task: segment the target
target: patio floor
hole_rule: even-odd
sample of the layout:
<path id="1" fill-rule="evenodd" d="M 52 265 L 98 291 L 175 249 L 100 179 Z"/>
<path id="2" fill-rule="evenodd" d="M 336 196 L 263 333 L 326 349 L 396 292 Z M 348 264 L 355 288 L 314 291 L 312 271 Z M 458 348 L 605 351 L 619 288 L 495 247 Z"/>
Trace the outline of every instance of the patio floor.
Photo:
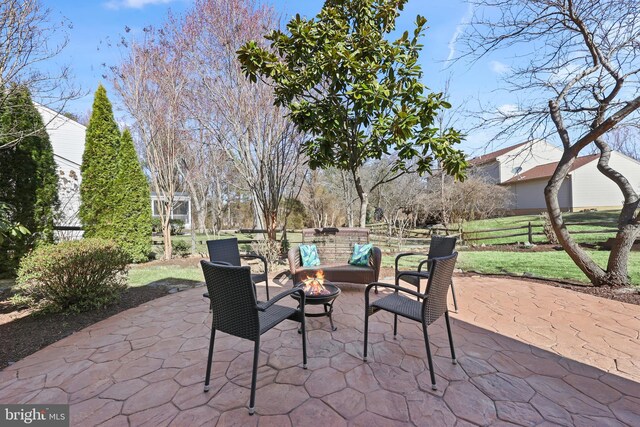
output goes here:
<path id="1" fill-rule="evenodd" d="M 430 327 L 439 390 L 431 391 L 424 344 L 418 323 L 400 320 L 398 339 L 393 339 L 391 314 L 377 313 L 370 319 L 370 362 L 362 363 L 363 288 L 346 289 L 336 301 L 334 317 L 338 331 L 330 332 L 327 318 L 308 319 L 309 370 L 301 369 L 301 342 L 296 323 L 286 321 L 262 337 L 255 417 L 247 413 L 251 365 L 252 343 L 218 333 L 216 344 L 210 393 L 202 393 L 211 318 L 200 288 L 166 296 L 96 324 L 26 358 L 0 372 L 0 403 L 70 403 L 72 426 L 107 425 L 193 426 L 204 425 L 316 426 L 475 425 L 640 425 L 640 308 L 545 285 L 511 279 L 455 277 L 455 283 L 460 309 L 452 325 L 459 365 L 451 364 L 443 318 Z"/>

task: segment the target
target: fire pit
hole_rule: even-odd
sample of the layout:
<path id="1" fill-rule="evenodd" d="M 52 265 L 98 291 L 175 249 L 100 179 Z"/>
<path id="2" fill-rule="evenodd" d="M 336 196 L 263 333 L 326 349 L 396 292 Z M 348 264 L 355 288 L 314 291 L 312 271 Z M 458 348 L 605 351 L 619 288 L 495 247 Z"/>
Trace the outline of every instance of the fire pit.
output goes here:
<path id="1" fill-rule="evenodd" d="M 328 281 L 324 279 L 324 275 L 321 270 L 317 272 L 315 277 L 308 277 L 294 286 L 304 289 L 306 305 L 323 305 L 325 312 L 315 313 L 310 313 L 305 309 L 305 317 L 319 317 L 324 316 L 328 317 L 333 331 L 337 329 L 334 325 L 332 320 L 333 302 L 341 292 L 339 288 Z M 292 298 L 299 299 L 299 294 L 292 294 Z"/>

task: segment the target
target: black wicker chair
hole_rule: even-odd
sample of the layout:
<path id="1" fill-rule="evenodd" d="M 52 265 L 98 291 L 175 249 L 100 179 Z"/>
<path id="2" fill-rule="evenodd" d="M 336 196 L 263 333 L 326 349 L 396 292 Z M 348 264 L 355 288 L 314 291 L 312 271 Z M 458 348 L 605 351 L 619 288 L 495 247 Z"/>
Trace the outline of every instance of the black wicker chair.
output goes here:
<path id="1" fill-rule="evenodd" d="M 454 252 L 457 239 L 456 237 L 438 236 L 432 236 L 428 254 L 411 252 L 409 253 L 402 253 L 396 256 L 395 261 L 395 271 L 396 285 L 399 285 L 399 276 L 407 272 L 424 272 L 428 278 L 429 270 L 422 271 L 424 265 L 428 265 L 428 260 L 434 258 L 445 257 L 450 255 Z M 411 270 L 405 271 L 399 269 L 399 259 L 409 256 L 418 256 L 427 257 L 419 262 L 416 270 Z M 402 280 L 416 287 L 419 294 L 421 280 L 424 276 L 405 275 Z M 458 311 L 457 301 L 453 284 L 451 284 L 451 289 L 455 310 Z"/>
<path id="2" fill-rule="evenodd" d="M 239 251 L 237 238 L 227 238 L 229 239 L 210 240 L 206 241 L 209 254 L 210 261 L 220 264 L 225 264 L 233 266 L 241 266 L 241 258 L 248 259 L 260 259 L 264 266 L 264 273 L 259 273 L 251 274 L 251 278 L 254 283 L 265 282 L 267 300 L 269 300 L 268 271 L 266 259 L 262 256 L 258 255 L 245 254 L 241 255 Z"/>
<path id="3" fill-rule="evenodd" d="M 430 275 L 423 272 L 402 272 L 399 277 L 411 275 L 428 279 L 425 294 L 395 285 L 375 282 L 368 285 L 365 292 L 365 309 L 364 344 L 363 359 L 367 361 L 368 329 L 368 321 L 370 316 L 380 310 L 387 311 L 394 314 L 394 339 L 397 332 L 397 315 L 422 323 L 423 331 L 433 391 L 437 389 L 436 384 L 432 358 L 427 331 L 427 327 L 444 314 L 445 318 L 453 363 L 456 364 L 456 360 L 447 305 L 447 295 L 451 282 L 457 256 L 457 251 L 448 257 L 434 258 L 428 261 L 430 265 Z M 395 292 L 369 303 L 369 295 L 371 288 L 375 286 L 394 289 Z M 399 291 L 418 297 L 417 301 L 400 294 Z"/>
<path id="4" fill-rule="evenodd" d="M 215 335 L 218 330 L 234 336 L 254 341 L 254 352 L 249 412 L 252 416 L 255 411 L 255 396 L 260 336 L 278 324 L 287 319 L 296 321 L 301 323 L 303 359 L 303 368 L 306 369 L 307 362 L 306 345 L 305 318 L 304 314 L 305 296 L 301 288 L 290 289 L 279 294 L 269 301 L 261 303 L 257 302 L 250 275 L 250 266 L 229 266 L 208 262 L 202 259 L 201 264 L 210 298 L 212 311 L 212 326 L 205 381 L 204 391 L 208 392 L 212 363 Z M 299 293 L 299 308 L 292 308 L 274 304 L 279 300 L 294 293 Z"/>

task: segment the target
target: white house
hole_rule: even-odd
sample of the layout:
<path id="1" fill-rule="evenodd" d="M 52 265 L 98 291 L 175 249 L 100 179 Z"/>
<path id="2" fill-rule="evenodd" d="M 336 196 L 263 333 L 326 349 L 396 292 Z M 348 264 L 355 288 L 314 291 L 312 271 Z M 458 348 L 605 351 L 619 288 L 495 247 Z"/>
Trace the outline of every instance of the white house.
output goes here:
<path id="1" fill-rule="evenodd" d="M 59 176 L 59 189 L 60 209 L 59 216 L 56 222 L 56 226 L 77 227 L 81 225 L 78 215 L 80 204 L 80 195 L 79 188 L 81 180 L 80 168 L 84 150 L 86 130 L 85 126 L 42 105 L 36 104 L 37 109 L 46 125 L 46 129 L 52 146 Z M 64 231 L 63 233 L 66 238 L 81 234 L 81 232 Z"/>
<path id="2" fill-rule="evenodd" d="M 509 188 L 513 194 L 511 210 L 516 214 L 537 213 L 546 210 L 544 195 L 544 188 L 555 169 L 562 154 L 561 150 L 547 142 L 538 140 L 527 142 L 502 149 L 470 160 L 473 170 L 486 176 L 491 181 Z M 577 157 L 558 194 L 560 206 L 565 211 L 620 209 L 623 202 L 623 194 L 616 185 L 597 170 L 599 154 Z M 640 191 L 640 162 L 614 151 L 611 155 L 610 165 L 629 179 L 636 191 Z"/>

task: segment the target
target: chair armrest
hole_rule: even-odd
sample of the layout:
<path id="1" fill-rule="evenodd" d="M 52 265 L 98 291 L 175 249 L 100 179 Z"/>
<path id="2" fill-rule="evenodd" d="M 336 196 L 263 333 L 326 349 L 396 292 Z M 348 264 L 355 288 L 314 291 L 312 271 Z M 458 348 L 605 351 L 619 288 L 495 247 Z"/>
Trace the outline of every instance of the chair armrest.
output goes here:
<path id="1" fill-rule="evenodd" d="M 406 253 L 401 253 L 396 256 L 395 261 L 395 272 L 399 271 L 398 270 L 398 266 L 400 258 L 408 256 L 417 256 L 415 255 L 427 256 L 426 254 L 417 252 L 408 252 Z"/>
<path id="2" fill-rule="evenodd" d="M 264 266 L 264 271 L 267 275 L 268 274 L 268 270 L 267 268 L 268 264 L 266 258 L 260 255 L 254 254 L 247 254 L 243 255 L 240 255 L 241 258 L 250 259 L 259 259 L 263 262 Z"/>
<path id="3" fill-rule="evenodd" d="M 429 273 L 425 273 L 417 271 L 403 271 L 403 272 L 399 274 L 395 277 L 398 282 L 402 276 L 410 276 L 427 279 L 429 278 Z"/>
<path id="4" fill-rule="evenodd" d="M 289 249 L 288 254 L 288 258 L 290 271 L 292 278 L 295 278 L 295 273 L 301 266 L 300 251 L 298 247 L 294 247 Z"/>
<path id="5" fill-rule="evenodd" d="M 304 289 L 297 287 L 295 287 L 288 290 L 286 290 L 273 297 L 268 301 L 261 303 L 257 304 L 258 311 L 266 311 L 270 307 L 276 302 L 284 298 L 285 297 L 295 293 L 300 293 L 300 301 L 301 307 L 304 307 L 305 302 L 305 298 Z"/>
<path id="6" fill-rule="evenodd" d="M 433 264 L 433 260 L 431 259 L 425 259 L 420 262 L 418 268 L 418 272 L 421 272 L 424 264 L 427 264 L 427 271 L 430 271 Z"/>
<path id="7" fill-rule="evenodd" d="M 382 254 L 381 250 L 377 247 L 373 247 L 371 253 L 371 266 L 373 267 L 374 271 L 374 281 L 378 281 L 379 279 L 379 274 L 381 266 L 381 262 Z"/>
<path id="8" fill-rule="evenodd" d="M 365 293 L 365 302 L 368 307 L 369 295 L 370 291 L 372 287 L 382 287 L 404 292 L 420 298 L 426 298 L 426 295 L 400 286 L 379 282 L 373 282 L 366 286 Z"/>

